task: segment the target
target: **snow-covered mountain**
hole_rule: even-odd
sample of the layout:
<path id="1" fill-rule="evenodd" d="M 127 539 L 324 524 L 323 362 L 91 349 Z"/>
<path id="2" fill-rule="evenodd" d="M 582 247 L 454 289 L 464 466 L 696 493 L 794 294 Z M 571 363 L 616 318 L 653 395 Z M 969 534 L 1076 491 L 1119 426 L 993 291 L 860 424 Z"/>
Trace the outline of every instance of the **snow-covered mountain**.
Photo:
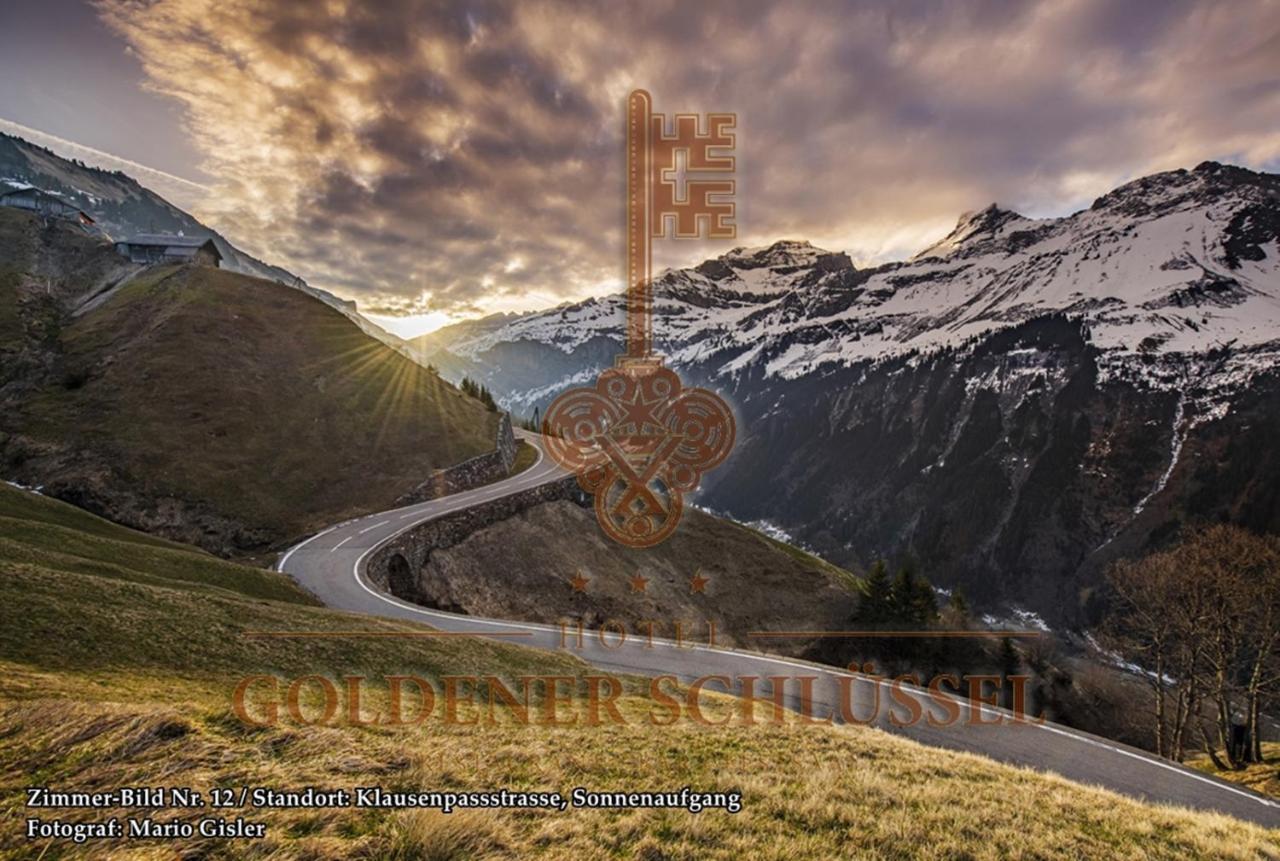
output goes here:
<path id="1" fill-rule="evenodd" d="M 1268 365 L 1280 335 L 1280 251 L 1276 239 L 1280 206 L 1280 177 L 1209 163 L 1190 171 L 1174 171 L 1137 180 L 1099 199 L 1091 208 L 1062 219 L 1029 219 L 995 206 L 963 216 L 949 236 L 907 261 L 858 271 L 844 254 L 826 252 L 802 241 L 782 241 L 765 248 L 737 249 L 692 269 L 666 272 L 655 284 L 655 331 L 659 348 L 676 367 L 713 363 L 715 377 L 731 378 L 753 369 L 767 378 L 795 379 L 827 368 L 963 346 L 998 330 L 1058 311 L 1081 321 L 1112 372 L 1139 373 L 1155 386 L 1180 386 L 1183 378 L 1150 358 L 1203 356 L 1227 348 L 1229 368 L 1244 374 Z M 553 347 L 571 357 L 602 337 L 621 342 L 625 299 L 618 294 L 545 312 L 466 323 L 420 340 L 419 348 L 481 362 L 501 345 L 525 342 Z M 582 374 L 543 380 L 527 390 L 507 385 L 501 368 L 475 369 L 515 409 L 529 409 Z"/>
<path id="2" fill-rule="evenodd" d="M 877 553 L 917 555 L 944 585 L 960 584 L 987 597 L 1026 599 L 1067 616 L 1084 605 L 1103 562 L 1158 540 L 1187 516 L 1227 516 L 1270 530 L 1280 527 L 1277 498 L 1256 494 L 1272 455 L 1257 452 L 1250 463 L 1207 464 L 1244 436 L 1279 427 L 1270 404 L 1280 357 L 1280 177 L 1208 162 L 1194 169 L 1161 173 L 1124 185 L 1070 217 L 1034 220 L 994 206 L 964 215 L 949 236 L 907 261 L 858 270 L 847 256 L 795 241 L 732 251 L 692 269 L 666 272 L 655 284 L 655 341 L 670 363 L 735 400 L 744 430 L 738 452 L 703 501 L 747 519 L 767 518 L 846 564 L 863 563 Z M 623 297 L 616 295 L 537 313 L 457 325 L 414 343 L 445 374 L 480 378 L 507 406 L 527 415 L 569 385 L 585 382 L 610 363 L 623 341 Z"/>

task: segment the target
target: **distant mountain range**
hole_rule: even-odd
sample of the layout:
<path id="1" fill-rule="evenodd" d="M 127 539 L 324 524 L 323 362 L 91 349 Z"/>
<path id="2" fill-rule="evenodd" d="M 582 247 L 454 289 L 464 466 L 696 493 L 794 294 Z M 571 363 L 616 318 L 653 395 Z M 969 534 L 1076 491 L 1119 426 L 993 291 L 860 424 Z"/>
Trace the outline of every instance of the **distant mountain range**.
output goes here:
<path id="1" fill-rule="evenodd" d="M 1280 462 L 1273 450 L 1280 427 L 1280 176 L 1212 163 L 1131 181 L 1069 217 L 1036 221 L 995 206 L 962 216 L 951 235 L 907 261 L 860 270 L 846 257 L 797 240 L 730 252 L 693 268 L 667 272 L 654 284 L 656 345 L 689 379 L 714 386 L 735 401 L 741 427 L 738 451 L 707 488 L 701 502 L 745 520 L 766 518 L 842 565 L 857 566 L 879 555 L 917 558 L 941 585 L 962 586 L 976 598 L 1022 602 L 1059 619 L 1087 617 L 1101 568 L 1110 560 L 1161 541 L 1188 518 L 1223 518 L 1280 531 Z M 506 406 L 528 415 L 568 386 L 585 382 L 612 362 L 623 341 L 623 296 L 616 295 L 531 314 L 492 317 L 451 327 L 412 342 L 445 376 L 477 378 Z"/>

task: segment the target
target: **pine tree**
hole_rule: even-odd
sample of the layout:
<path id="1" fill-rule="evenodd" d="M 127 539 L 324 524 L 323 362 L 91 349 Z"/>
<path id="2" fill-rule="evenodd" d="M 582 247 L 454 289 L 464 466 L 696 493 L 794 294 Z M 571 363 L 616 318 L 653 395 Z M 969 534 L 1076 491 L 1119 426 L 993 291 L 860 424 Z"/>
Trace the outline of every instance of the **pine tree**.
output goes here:
<path id="1" fill-rule="evenodd" d="M 1004 637 L 1001 641 L 999 660 L 1001 672 L 1003 676 L 1017 675 L 1021 667 L 1021 658 L 1009 637 Z"/>
<path id="2" fill-rule="evenodd" d="M 959 619 L 967 619 L 970 614 L 970 606 L 960 587 L 956 587 L 952 593 L 949 600 L 949 606 Z"/>
<path id="3" fill-rule="evenodd" d="M 858 623 L 871 627 L 883 624 L 892 618 L 892 589 L 885 560 L 876 560 L 865 578 L 864 585 L 865 592 L 856 611 L 855 619 Z"/>
<path id="4" fill-rule="evenodd" d="M 1018 675 L 1021 668 L 1021 659 L 1010 638 L 1006 637 L 1001 640 L 999 658 L 1000 672 L 1002 677 L 1001 700 L 1001 705 L 1009 709 L 1012 705 L 1012 684 L 1009 680 L 1011 676 Z"/>
<path id="5" fill-rule="evenodd" d="M 890 603 L 892 616 L 896 621 L 906 623 L 915 622 L 915 608 L 918 597 L 918 589 L 914 567 L 911 563 L 907 562 L 900 566 L 892 582 L 890 589 Z"/>
<path id="6" fill-rule="evenodd" d="M 912 603 L 909 619 L 912 623 L 922 626 L 926 626 L 932 623 L 937 619 L 938 613 L 936 594 L 930 582 L 925 578 L 921 577 L 916 580 L 914 597 Z"/>

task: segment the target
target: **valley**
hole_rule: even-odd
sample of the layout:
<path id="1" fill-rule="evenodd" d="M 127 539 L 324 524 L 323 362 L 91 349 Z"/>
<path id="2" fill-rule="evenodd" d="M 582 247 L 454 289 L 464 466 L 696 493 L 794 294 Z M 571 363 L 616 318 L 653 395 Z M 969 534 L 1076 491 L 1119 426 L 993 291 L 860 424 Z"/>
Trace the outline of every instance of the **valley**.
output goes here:
<path id="1" fill-rule="evenodd" d="M 986 734 L 972 722 L 929 723 L 925 690 L 894 681 L 884 701 L 875 677 L 842 672 L 853 661 L 980 676 L 998 661 L 993 649 L 871 651 L 810 634 L 858 625 L 875 559 L 919 562 L 931 597 L 925 625 L 977 627 L 980 616 L 935 599 L 962 590 L 984 610 L 1032 607 L 1058 626 L 1091 618 L 1107 561 L 1143 552 L 1184 518 L 1229 516 L 1268 531 L 1266 439 L 1275 416 L 1266 342 L 1189 357 L 1143 346 L 1140 373 L 1095 336 L 1104 319 L 1061 308 L 982 317 L 940 337 L 896 312 L 873 323 L 835 324 L 843 310 L 891 303 L 914 281 L 894 267 L 862 273 L 847 258 L 795 242 L 742 250 L 663 279 L 658 325 L 673 361 L 693 380 L 729 390 L 746 428 L 735 462 L 771 465 L 717 474 L 672 540 L 648 551 L 626 551 L 604 540 L 576 490 L 537 495 L 564 478 L 526 432 L 506 476 L 453 487 L 438 471 L 496 450 L 502 415 L 447 380 L 532 408 L 606 363 L 617 349 L 611 299 L 514 319 L 478 321 L 409 346 L 381 336 L 310 290 L 226 267 L 128 263 L 100 237 L 67 224 L 0 208 L 1 454 L 11 486 L 0 486 L 4 691 L 0 748 L 19 770 L 0 776 L 0 792 L 18 793 L 30 768 L 66 781 L 144 782 L 157 772 L 296 784 L 331 771 L 409 791 L 429 785 L 436 760 L 421 731 L 475 768 L 449 774 L 453 789 L 480 789 L 499 776 L 511 787 L 546 788 L 546 771 L 504 769 L 493 757 L 531 746 L 557 757 L 629 730 L 647 767 L 583 758 L 571 778 L 607 792 L 652 767 L 796 819 L 787 826 L 746 813 L 746 830 L 715 827 L 714 841 L 672 822 L 670 840 L 719 857 L 820 827 L 773 788 L 724 779 L 715 759 L 791 752 L 781 772 L 790 798 L 833 792 L 843 800 L 823 853 L 888 792 L 941 806 L 928 827 L 965 828 L 977 817 L 1035 825 L 1051 841 L 1082 832 L 1072 823 L 1107 816 L 1107 834 L 1075 843 L 1080 852 L 1203 854 L 1230 832 L 1244 859 L 1267 852 L 1272 814 L 1270 802 L 1078 729 L 1121 733 L 1079 658 L 1015 649 L 1014 658 L 1040 667 L 1015 689 L 1078 727 L 1050 724 L 1039 736 Z M 505 851 L 542 845 L 540 814 L 474 821 L 452 838 L 427 814 L 350 811 L 327 823 L 280 809 L 252 827 L 291 834 L 284 857 L 411 853 L 442 839 L 447 851 Z M 363 686 L 348 720 L 316 721 L 265 694 L 313 680 L 383 679 L 420 678 L 455 713 L 458 679 L 474 679 L 489 699 L 488 730 L 475 736 L 442 712 L 396 734 L 364 719 L 392 707 L 387 690 Z M 739 688 L 706 680 L 780 676 L 800 670 L 825 686 L 777 695 L 800 715 L 737 725 Z M 491 699 L 524 679 L 545 680 L 535 705 L 561 696 L 547 679 L 569 679 L 572 728 L 529 725 Z M 860 725 L 816 726 L 804 702 L 838 715 L 843 685 L 920 717 L 904 726 L 889 709 Z M 1015 219 L 993 211 L 969 217 L 937 255 L 982 256 L 986 235 L 1024 229 Z M 882 337 L 889 319 L 928 346 L 878 350 L 873 361 L 834 344 Z M 590 727 L 601 705 L 590 680 L 603 669 L 625 685 L 604 702 L 624 720 Z M 678 720 L 655 722 L 649 676 L 665 681 Z M 907 853 L 906 820 L 892 820 L 875 844 L 887 853 Z M 587 821 L 640 829 L 654 824 L 638 812 L 598 811 Z M 211 770 L 183 759 L 180 743 L 235 765 Z M 1007 788 L 1023 785 L 1055 800 L 1032 810 Z M 584 825 L 570 844 L 592 852 L 600 831 Z M 830 760 L 877 763 L 873 779 Z M 212 847 L 223 839 L 196 829 L 183 841 Z M 1244 239 L 1231 252 L 1251 266 L 1258 258 Z M 990 844 L 993 859 L 1015 839 L 1012 831 Z M 1229 813 L 1185 813 L 1150 801 Z M 254 724 L 264 708 L 286 723 Z M 1250 274 L 1248 302 L 1266 299 Z"/>

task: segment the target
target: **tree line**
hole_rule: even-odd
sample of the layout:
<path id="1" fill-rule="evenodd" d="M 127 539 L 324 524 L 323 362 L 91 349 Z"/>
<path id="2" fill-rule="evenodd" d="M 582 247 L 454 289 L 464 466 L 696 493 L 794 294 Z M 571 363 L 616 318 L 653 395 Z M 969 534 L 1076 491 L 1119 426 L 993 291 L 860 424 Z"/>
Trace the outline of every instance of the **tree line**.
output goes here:
<path id="1" fill-rule="evenodd" d="M 841 653 L 836 663 L 859 663 L 873 658 L 886 673 L 915 672 L 928 679 L 940 672 L 970 673 L 995 671 L 1002 679 L 1000 698 L 1002 706 L 1010 707 L 1012 689 L 1009 679 L 1022 672 L 1025 659 L 1009 638 L 1002 638 L 994 654 L 980 640 L 952 639 L 926 636 L 930 631 L 949 632 L 968 630 L 974 627 L 969 604 L 959 587 L 950 592 L 945 605 L 939 606 L 938 592 L 910 560 L 901 564 L 892 576 L 885 560 L 877 560 L 863 577 L 861 598 L 851 620 L 855 629 L 866 635 L 883 632 L 883 637 L 861 636 L 850 652 Z"/>
<path id="2" fill-rule="evenodd" d="M 1190 530 L 1175 546 L 1138 560 L 1116 563 L 1107 575 L 1113 601 L 1104 628 L 1107 644 L 1126 659 L 1141 666 L 1153 694 L 1152 729 L 1156 753 L 1180 762 L 1191 749 L 1201 747 L 1219 769 L 1238 769 L 1263 759 L 1260 731 L 1264 709 L 1273 702 L 1280 687 L 1280 540 L 1227 525 L 1216 525 Z"/>
<path id="3" fill-rule="evenodd" d="M 483 385 L 473 380 L 469 377 L 464 377 L 459 385 L 460 390 L 465 394 L 478 400 L 485 405 L 488 410 L 495 412 L 498 410 L 497 404 L 490 391 Z"/>

